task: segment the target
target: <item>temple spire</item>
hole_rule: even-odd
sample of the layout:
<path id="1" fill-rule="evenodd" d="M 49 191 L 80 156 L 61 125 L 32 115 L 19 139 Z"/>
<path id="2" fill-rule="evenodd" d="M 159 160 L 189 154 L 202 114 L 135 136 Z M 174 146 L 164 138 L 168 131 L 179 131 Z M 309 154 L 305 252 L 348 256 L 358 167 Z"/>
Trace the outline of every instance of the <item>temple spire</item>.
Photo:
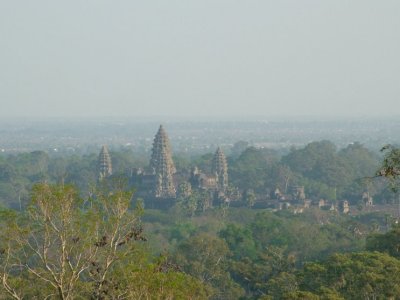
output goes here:
<path id="1" fill-rule="evenodd" d="M 151 159 L 150 162 L 150 167 L 152 171 L 155 176 L 155 183 L 154 192 L 156 197 L 161 198 L 173 198 L 176 196 L 176 192 L 173 180 L 173 175 L 176 171 L 172 158 L 171 150 L 167 134 L 162 125 L 160 125 L 159 129 L 154 139 Z"/>
<path id="2" fill-rule="evenodd" d="M 228 168 L 226 158 L 224 153 L 220 147 L 219 146 L 215 153 L 212 163 L 212 173 L 216 175 L 218 189 L 222 191 L 225 191 L 228 186 Z"/>
<path id="3" fill-rule="evenodd" d="M 98 159 L 98 166 L 99 176 L 98 178 L 100 181 L 109 176 L 112 175 L 112 164 L 110 155 L 108 151 L 107 146 L 103 145 L 100 152 Z"/>

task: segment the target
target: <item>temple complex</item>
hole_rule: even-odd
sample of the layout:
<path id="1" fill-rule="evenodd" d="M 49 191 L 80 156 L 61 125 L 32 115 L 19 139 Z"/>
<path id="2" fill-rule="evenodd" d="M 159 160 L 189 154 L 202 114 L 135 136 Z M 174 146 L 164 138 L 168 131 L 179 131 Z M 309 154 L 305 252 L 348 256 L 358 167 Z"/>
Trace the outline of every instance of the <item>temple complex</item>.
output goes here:
<path id="1" fill-rule="evenodd" d="M 103 145 L 99 154 L 98 161 L 98 180 L 100 181 L 109 176 L 112 175 L 112 164 L 110 155 L 108 151 L 107 146 Z"/>
<path id="2" fill-rule="evenodd" d="M 129 184 L 136 189 L 135 197 L 145 199 L 146 207 L 158 209 L 168 209 L 177 203 L 177 196 L 181 202 L 195 193 L 204 196 L 207 201 L 201 203 L 202 210 L 215 206 L 227 205 L 237 207 L 247 206 L 257 209 L 271 209 L 275 210 L 288 209 L 297 214 L 314 206 L 324 210 L 329 210 L 346 214 L 351 212 L 348 200 L 334 201 L 323 199 L 307 198 L 304 186 L 286 186 L 283 193 L 277 186 L 275 190 L 265 190 L 265 194 L 256 194 L 251 190 L 241 190 L 237 187 L 228 184 L 228 166 L 226 157 L 222 149 L 218 147 L 215 152 L 208 170 L 201 170 L 194 165 L 191 170 L 183 168 L 177 172 L 172 158 L 171 148 L 168 136 L 161 124 L 153 140 L 151 156 L 148 167 L 144 168 L 132 168 L 129 172 Z M 111 157 L 106 146 L 102 146 L 98 160 L 98 177 L 99 181 L 112 175 Z M 367 191 L 361 196 L 366 206 L 373 208 L 372 198 Z"/>
<path id="3" fill-rule="evenodd" d="M 162 125 L 160 125 L 159 129 L 154 139 L 151 158 L 150 161 L 150 168 L 152 173 L 155 177 L 154 184 L 154 196 L 157 198 L 176 198 L 176 191 L 173 178 L 173 174 L 177 172 L 176 171 L 172 158 L 171 150 L 168 137 Z"/>

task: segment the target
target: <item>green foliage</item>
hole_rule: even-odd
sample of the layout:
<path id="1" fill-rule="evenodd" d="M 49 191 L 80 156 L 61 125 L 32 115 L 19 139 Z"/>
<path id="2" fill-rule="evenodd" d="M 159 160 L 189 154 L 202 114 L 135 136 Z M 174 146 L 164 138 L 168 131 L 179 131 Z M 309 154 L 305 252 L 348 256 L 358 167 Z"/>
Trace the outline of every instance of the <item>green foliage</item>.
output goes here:
<path id="1" fill-rule="evenodd" d="M 249 146 L 249 143 L 246 141 L 239 141 L 235 143 L 234 144 L 231 150 L 231 157 L 235 158 L 235 159 L 239 157 L 241 153 L 242 154 Z"/>
<path id="2" fill-rule="evenodd" d="M 17 192 L 13 184 L 12 183 L 8 183 L 0 182 L 0 198 L 4 206 L 15 206 L 16 209 L 17 207 L 18 206 L 9 201 L 12 199 L 16 199 L 18 196 Z"/>
<path id="3" fill-rule="evenodd" d="M 249 189 L 245 191 L 243 195 L 243 201 L 247 207 L 253 207 L 255 203 L 256 199 L 256 195 L 252 189 Z"/>
<path id="4" fill-rule="evenodd" d="M 155 259 L 150 256 L 146 248 L 136 246 L 131 248 L 131 250 L 125 257 L 118 261 L 112 270 L 107 283 L 107 294 L 103 294 L 104 299 L 116 299 L 120 298 L 131 299 L 183 299 L 187 297 L 191 299 L 208 299 L 212 293 L 211 288 L 203 284 L 198 280 L 180 271 L 179 266 L 172 264 L 166 256 L 161 256 Z"/>
<path id="5" fill-rule="evenodd" d="M 397 191 L 400 183 L 399 181 L 400 175 L 400 148 L 393 147 L 392 145 L 385 145 L 381 150 L 384 154 L 383 162 L 381 167 L 377 174 L 379 176 L 385 177 L 391 182 L 392 190 Z"/>
<path id="6" fill-rule="evenodd" d="M 282 295 L 287 295 L 297 291 L 298 287 L 296 276 L 293 274 L 285 272 L 281 272 L 276 276 L 269 280 L 267 284 L 268 293 L 275 299 L 278 299 L 282 297 Z"/>
<path id="7" fill-rule="evenodd" d="M 199 234 L 188 239 L 178 245 L 175 257 L 176 263 L 181 266 L 185 272 L 198 279 L 202 282 L 212 286 L 214 289 L 214 294 L 213 298 L 218 299 L 237 299 L 244 293 L 241 287 L 231 279 L 228 271 L 228 259 L 231 255 L 231 254 L 227 245 L 224 241 L 216 237 L 206 234 Z"/>
<path id="8" fill-rule="evenodd" d="M 32 180 L 41 180 L 45 179 L 47 173 L 49 162 L 49 158 L 48 154 L 42 151 L 36 151 L 29 153 L 23 153 L 16 156 L 10 158 L 10 162 L 15 168 L 17 173 L 28 177 Z"/>
<path id="9" fill-rule="evenodd" d="M 224 202 L 220 209 L 211 207 L 211 195 L 207 192 L 188 189 L 179 193 L 178 205 L 167 211 L 149 210 L 144 211 L 140 201 L 134 209 L 131 204 L 132 192 L 126 188 L 127 181 L 117 176 L 96 185 L 97 155 L 61 157 L 50 157 L 44 152 L 20 154 L 0 160 L 0 199 L 5 206 L 21 209 L 19 213 L 4 209 L 0 211 L 0 260 L 3 289 L 0 293 L 0 298 L 42 299 L 50 295 L 61 295 L 66 299 L 117 299 L 123 297 L 130 299 L 209 299 L 361 299 L 395 299 L 400 297 L 398 289 L 400 230 L 397 226 L 385 234 L 376 234 L 389 226 L 392 220 L 383 214 L 375 213 L 347 216 L 312 208 L 299 215 L 294 215 L 290 210 L 275 212 L 250 208 L 258 200 L 268 199 L 270 192 L 277 187 L 283 192 L 288 192 L 290 185 L 304 185 L 307 197 L 314 199 L 322 198 L 334 201 L 345 197 L 357 204 L 363 191 L 367 191 L 377 199 L 395 199 L 388 189 L 384 190 L 382 181 L 363 180 L 377 169 L 377 157 L 357 142 L 339 151 L 329 141 L 311 143 L 302 149 L 294 149 L 280 161 L 275 151 L 252 148 L 242 149 L 246 143 L 239 143 L 230 160 L 229 176 L 233 184 L 226 192 L 233 198 L 243 193 L 239 200 L 248 207 L 235 208 Z M 131 151 L 112 151 L 114 173 L 127 174 L 131 166 L 138 163 L 145 165 L 143 158 L 133 157 Z M 378 175 L 389 178 L 395 185 L 398 179 L 399 154 L 396 148 L 385 148 L 384 166 Z M 209 170 L 213 154 L 208 154 L 189 162 L 189 156 L 180 156 L 177 166 L 185 169 L 194 163 L 204 170 Z M 33 187 L 30 206 L 27 202 L 33 182 L 60 182 L 62 185 L 42 184 Z M 365 236 L 370 233 L 366 240 L 366 250 L 379 252 L 350 253 L 364 248 Z M 68 183 L 74 183 L 82 189 L 80 193 Z M 69 287 L 59 282 L 72 282 Z"/>
<path id="10" fill-rule="evenodd" d="M 78 188 L 81 192 L 85 196 L 90 193 L 90 188 L 96 183 L 97 179 L 97 166 L 96 168 L 97 160 L 97 155 L 92 154 L 92 155 L 83 156 L 83 157 L 74 156 L 70 158 L 68 164 L 66 168 L 66 172 L 65 183 L 72 184 Z"/>
<path id="11" fill-rule="evenodd" d="M 255 258 L 256 254 L 256 248 L 254 240 L 253 241 L 252 233 L 249 228 L 244 228 L 240 226 L 233 224 L 228 224 L 226 228 L 220 231 L 219 236 L 225 240 L 229 247 L 233 255 L 234 259 L 240 259 L 246 257 Z"/>
<path id="12" fill-rule="evenodd" d="M 278 160 L 277 155 L 268 151 L 264 151 L 251 147 L 245 150 L 239 157 L 238 159 L 233 162 L 228 170 L 231 182 L 236 186 L 242 189 L 252 189 L 257 192 L 264 192 L 268 178 L 268 172 Z"/>
<path id="13" fill-rule="evenodd" d="M 288 292 L 282 295 L 282 293 L 280 296 L 282 299 L 287 300 L 317 300 L 321 299 L 319 296 L 314 294 L 310 292 L 300 291 L 295 291 L 293 292 Z M 329 298 L 331 300 L 336 299 L 336 298 Z M 328 299 L 328 298 L 322 298 L 323 299 L 329 300 Z M 339 300 L 339 298 L 338 297 L 337 299 Z"/>
<path id="14" fill-rule="evenodd" d="M 344 159 L 349 168 L 348 169 L 351 173 L 353 177 L 358 178 L 362 178 L 367 176 L 371 176 L 375 172 L 379 165 L 379 160 L 378 156 L 370 151 L 361 144 L 357 142 L 349 145 L 345 148 L 339 151 L 338 155 Z"/>
<path id="15" fill-rule="evenodd" d="M 153 223 L 160 223 L 166 226 L 173 224 L 174 224 L 173 220 L 171 220 L 171 218 L 170 214 L 166 214 L 165 212 L 159 210 L 151 209 L 145 209 L 142 219 L 144 222 Z"/>
<path id="16" fill-rule="evenodd" d="M 400 279 L 398 275 L 400 271 L 400 261 L 385 254 L 374 252 L 360 252 L 362 253 L 340 254 L 336 254 L 332 256 L 327 260 L 321 263 L 313 263 L 307 264 L 298 276 L 300 280 L 299 286 L 301 290 L 310 291 L 319 295 L 323 298 L 328 298 L 324 296 L 329 294 L 337 299 L 343 298 L 348 299 L 396 299 L 400 297 Z M 331 297 L 330 299 L 336 299 Z"/>
<path id="17" fill-rule="evenodd" d="M 289 186 L 294 185 L 299 185 L 302 178 L 300 174 L 294 172 L 287 166 L 281 163 L 277 164 L 273 164 L 270 169 L 268 175 L 269 181 L 266 185 L 272 190 L 278 187 L 282 193 L 287 193 Z"/>
<path id="18" fill-rule="evenodd" d="M 188 196 L 182 195 L 177 199 L 177 206 L 186 214 L 191 217 L 193 217 L 197 211 L 205 212 L 203 211 L 205 211 L 212 206 L 212 194 L 209 193 L 211 192 L 205 191 L 200 191 L 196 190 L 187 195 Z"/>
<path id="19" fill-rule="evenodd" d="M 110 152 L 110 156 L 112 160 L 113 173 L 116 174 L 124 174 L 128 173 L 128 171 L 132 166 L 136 165 L 135 156 L 132 150 L 128 149 L 123 149 L 120 151 L 112 151 Z"/>
<path id="20" fill-rule="evenodd" d="M 187 222 L 185 223 L 178 223 L 171 227 L 170 232 L 170 239 L 173 240 L 181 241 L 187 239 L 195 233 L 197 229 L 192 223 Z"/>
<path id="21" fill-rule="evenodd" d="M 273 246 L 286 248 L 288 253 L 293 253 L 300 260 L 306 260 L 326 257 L 328 255 L 336 251 L 348 251 L 361 250 L 363 246 L 363 236 L 355 233 L 359 232 L 363 225 L 356 222 L 352 224 L 348 222 L 348 218 L 341 218 L 326 212 L 318 210 L 311 210 L 303 215 L 293 216 L 292 214 L 286 215 L 284 212 L 276 213 L 265 212 L 257 214 L 245 230 L 250 230 L 252 238 L 255 244 L 257 249 L 264 249 Z"/>
<path id="22" fill-rule="evenodd" d="M 277 247 L 271 246 L 257 253 L 257 257 L 251 259 L 248 257 L 244 257 L 239 260 L 232 261 L 231 264 L 230 271 L 234 279 L 241 284 L 245 288 L 248 295 L 259 296 L 270 292 L 272 294 L 276 293 L 275 289 L 278 290 L 284 286 L 280 286 L 280 280 L 287 275 L 287 279 L 292 278 L 291 273 L 294 269 L 295 259 L 292 255 L 285 254 L 285 249 Z M 288 288 L 291 283 L 288 282 Z M 279 275 L 281 279 L 278 279 Z"/>
<path id="23" fill-rule="evenodd" d="M 211 170 L 212 166 L 212 162 L 214 155 L 213 153 L 209 153 L 205 154 L 200 157 L 193 159 L 193 165 L 198 167 L 201 170 Z"/>
<path id="24" fill-rule="evenodd" d="M 366 249 L 370 251 L 377 251 L 386 253 L 392 256 L 400 259 L 400 226 L 398 224 L 388 232 L 384 234 L 372 234 L 367 237 L 366 245 Z"/>
<path id="25" fill-rule="evenodd" d="M 279 217 L 272 213 L 264 212 L 266 213 L 261 213 L 256 216 L 255 219 L 251 225 L 251 229 L 253 234 L 254 239 L 257 243 L 260 248 L 264 248 L 270 245 L 279 246 L 284 246 L 288 245 L 291 240 L 293 240 L 294 236 L 289 227 L 290 220 L 285 220 Z"/>
<path id="26" fill-rule="evenodd" d="M 321 197 L 327 199 L 334 200 L 338 197 L 345 197 L 354 202 L 361 197 L 362 191 L 369 190 L 376 193 L 380 186 L 376 183 L 366 180 L 366 177 L 370 177 L 375 171 L 379 163 L 378 157 L 357 142 L 337 152 L 335 145 L 328 141 L 322 141 L 320 142 L 314 142 L 301 149 L 294 149 L 287 155 L 282 158 L 282 163 L 286 165 L 293 171 L 299 174 L 304 178 L 300 180 L 300 184 L 305 186 L 307 193 L 316 197 Z"/>
<path id="27" fill-rule="evenodd" d="M 328 141 L 322 141 L 320 142 L 313 142 L 307 145 L 305 148 L 297 150 L 298 149 L 293 149 L 290 153 L 282 158 L 282 162 L 290 167 L 293 171 L 301 173 L 308 177 L 312 177 L 313 171 L 318 165 L 327 161 L 334 162 L 336 157 L 336 148 L 334 144 Z"/>
<path id="28" fill-rule="evenodd" d="M 151 263 L 140 250 L 140 242 L 145 240 L 139 217 L 144 212 L 141 203 L 137 204 L 135 210 L 130 210 L 131 191 L 123 189 L 123 182 L 117 180 L 112 182 L 105 182 L 104 186 L 85 202 L 73 187 L 43 184 L 35 185 L 32 192 L 32 200 L 25 214 L 19 214 L 5 210 L 1 211 L 0 257 L 3 292 L 16 299 L 29 298 L 43 298 L 56 296 L 61 299 L 103 299 L 124 297 L 135 300 L 142 291 L 148 291 L 143 295 L 151 295 L 159 298 L 172 299 L 187 294 L 192 294 L 195 299 L 206 299 L 208 291 L 202 283 L 177 271 L 167 272 L 162 268 L 155 270 Z M 144 277 L 145 284 L 136 288 L 130 280 Z M 28 283 L 35 283 L 32 289 Z"/>
<path id="29" fill-rule="evenodd" d="M 194 216 L 196 211 L 198 210 L 199 206 L 200 199 L 199 198 L 199 194 L 195 193 L 197 194 L 192 194 L 188 196 L 184 197 L 181 197 L 177 199 L 177 204 L 180 209 L 186 214 L 191 217 L 193 217 Z"/>
<path id="30" fill-rule="evenodd" d="M 304 177 L 300 179 L 299 179 L 298 183 L 304 186 L 307 193 L 316 199 L 324 199 L 332 201 L 336 201 L 337 199 L 337 189 L 328 185 L 327 184 L 320 181 L 311 179 Z"/>

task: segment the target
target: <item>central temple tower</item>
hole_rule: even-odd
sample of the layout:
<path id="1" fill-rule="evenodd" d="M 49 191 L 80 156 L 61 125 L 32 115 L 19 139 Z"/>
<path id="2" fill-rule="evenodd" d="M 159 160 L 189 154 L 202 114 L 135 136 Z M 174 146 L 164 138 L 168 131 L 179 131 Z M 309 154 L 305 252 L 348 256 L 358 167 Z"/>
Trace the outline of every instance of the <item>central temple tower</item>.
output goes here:
<path id="1" fill-rule="evenodd" d="M 212 163 L 212 172 L 215 176 L 217 180 L 217 186 L 220 191 L 225 191 L 228 186 L 228 168 L 226 158 L 224 153 L 220 147 L 219 146 L 215 153 Z"/>
<path id="2" fill-rule="evenodd" d="M 155 177 L 154 195 L 158 198 L 176 198 L 176 192 L 173 180 L 173 175 L 176 171 L 172 158 L 171 150 L 169 140 L 167 135 L 162 125 L 160 125 L 159 129 L 154 139 L 153 144 L 152 153 L 150 163 L 150 167 Z"/>
<path id="3" fill-rule="evenodd" d="M 99 154 L 98 161 L 98 180 L 100 181 L 109 176 L 112 175 L 112 164 L 110 155 L 108 151 L 107 146 L 103 145 Z"/>

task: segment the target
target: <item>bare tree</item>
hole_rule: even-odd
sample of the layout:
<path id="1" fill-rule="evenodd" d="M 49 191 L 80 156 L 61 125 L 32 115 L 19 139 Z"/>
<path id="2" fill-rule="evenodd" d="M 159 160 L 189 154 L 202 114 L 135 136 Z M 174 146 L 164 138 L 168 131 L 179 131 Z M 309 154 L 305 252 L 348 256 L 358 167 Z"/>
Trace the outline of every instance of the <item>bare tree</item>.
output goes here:
<path id="1" fill-rule="evenodd" d="M 21 293 L 18 285 L 13 286 L 9 279 L 12 274 L 23 274 L 27 273 L 45 286 L 49 286 L 47 294 L 43 297 L 51 297 L 56 296 L 60 299 L 75 299 L 82 289 L 78 286 L 85 285 L 91 292 L 91 297 L 95 299 L 102 299 L 102 294 L 106 292 L 109 273 L 115 262 L 124 256 L 130 248 L 126 245 L 135 240 L 144 240 L 139 221 L 139 210 L 131 211 L 129 207 L 133 192 L 125 191 L 119 186 L 111 190 L 95 192 L 88 201 L 82 201 L 74 187 L 40 184 L 33 187 L 32 202 L 23 218 L 15 218 L 6 225 L 9 236 L 7 240 L 3 240 L 1 275 L 3 287 L 12 298 L 21 299 Z"/>

